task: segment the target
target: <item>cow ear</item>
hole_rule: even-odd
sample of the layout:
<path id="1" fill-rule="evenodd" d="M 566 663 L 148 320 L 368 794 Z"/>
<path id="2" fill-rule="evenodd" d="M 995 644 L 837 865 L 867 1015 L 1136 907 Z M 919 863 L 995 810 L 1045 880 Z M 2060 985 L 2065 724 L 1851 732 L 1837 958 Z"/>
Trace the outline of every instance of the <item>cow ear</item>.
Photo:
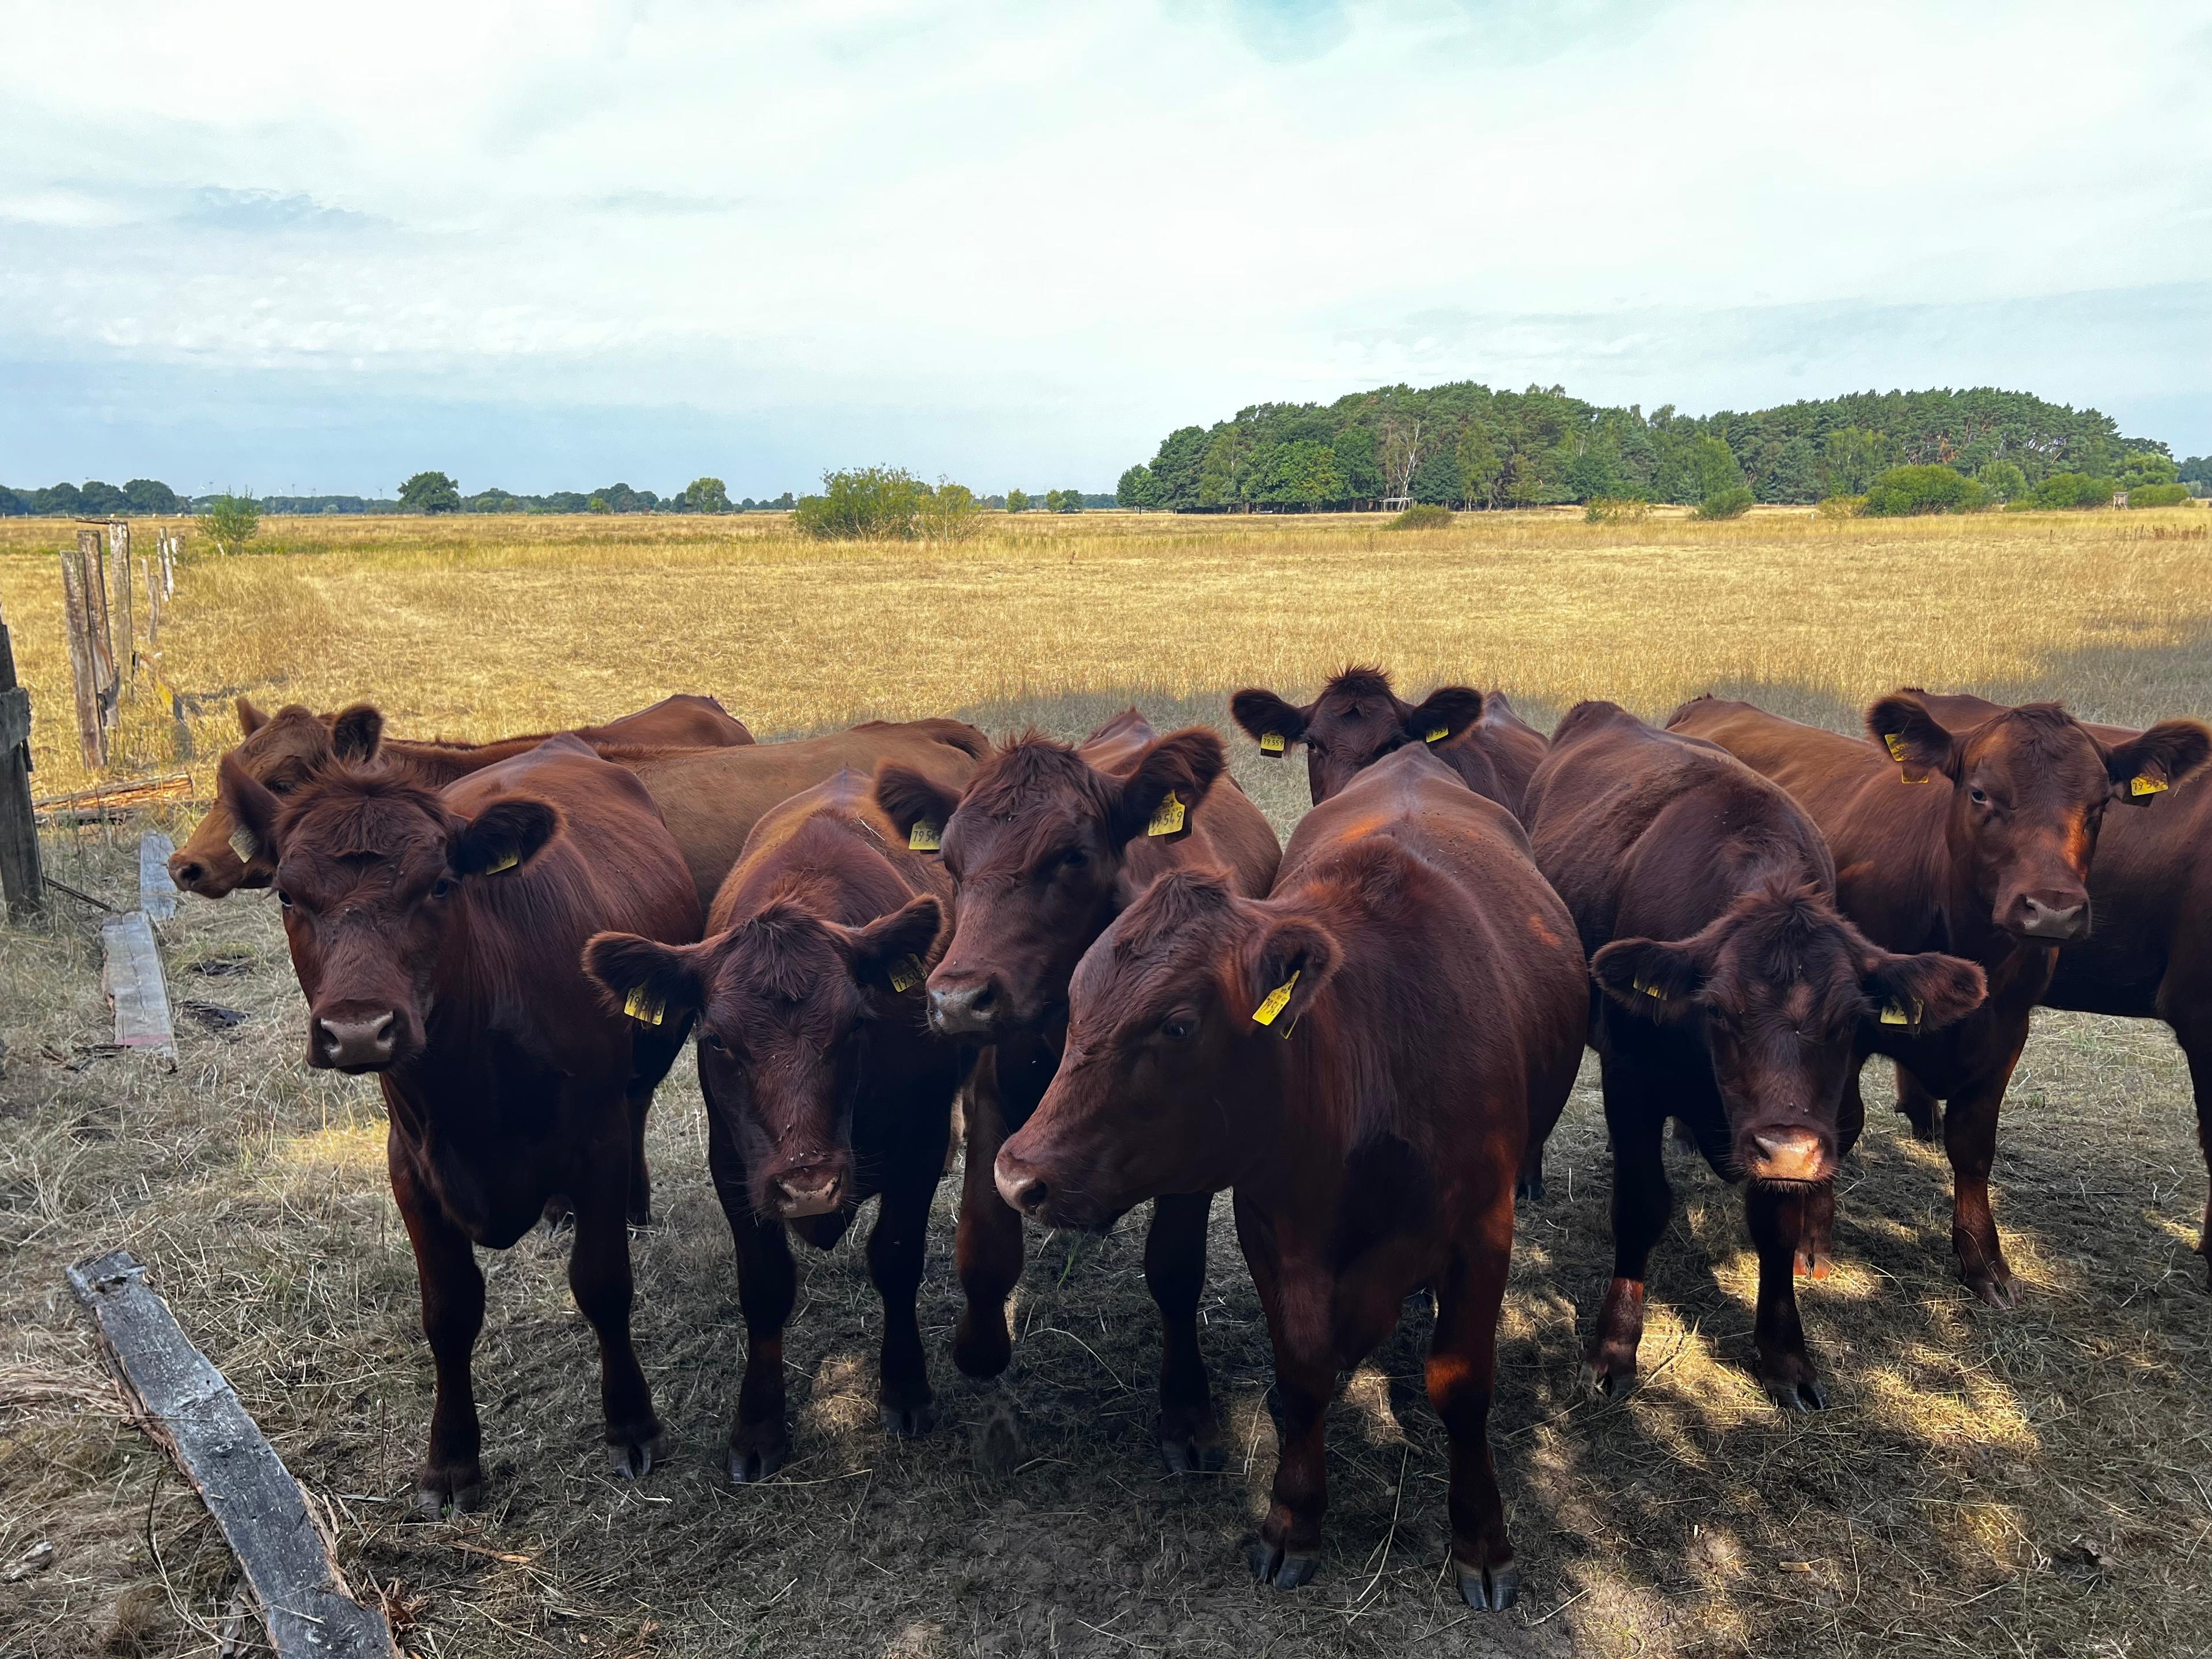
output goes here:
<path id="1" fill-rule="evenodd" d="M 899 909 L 858 928 L 832 927 L 845 948 L 854 979 L 866 988 L 902 993 L 918 992 L 925 981 L 943 921 L 943 908 L 938 898 L 925 893 Z"/>
<path id="2" fill-rule="evenodd" d="M 1271 755 L 1281 753 L 1304 738 L 1308 721 L 1308 712 L 1291 705 L 1270 690 L 1249 688 L 1237 691 L 1231 700 L 1231 713 L 1242 729 Z"/>
<path id="3" fill-rule="evenodd" d="M 364 703 L 349 706 L 334 717 L 331 731 L 332 747 L 338 760 L 351 765 L 368 765 L 377 758 L 385 726 L 381 714 L 374 707 Z"/>
<path id="4" fill-rule="evenodd" d="M 1881 1022 L 1931 1031 L 1954 1024 L 1981 1006 L 1988 992 L 1983 968 L 1963 959 L 1936 952 L 1898 956 L 1870 946 L 1863 971 L 1863 987 Z"/>
<path id="5" fill-rule="evenodd" d="M 1121 787 L 1108 816 L 1107 839 L 1117 848 L 1139 835 L 1175 835 L 1188 832 L 1192 814 L 1227 766 L 1225 751 L 1218 734 L 1206 727 L 1191 727 L 1157 738 L 1145 749 Z"/>
<path id="6" fill-rule="evenodd" d="M 1641 937 L 1615 940 L 1598 951 L 1590 962 L 1590 975 L 1602 990 L 1626 1008 L 1662 1022 L 1692 1014 L 1710 976 L 1711 963 L 1700 939 L 1664 942 Z"/>
<path id="7" fill-rule="evenodd" d="M 2106 754 L 2114 799 L 2136 805 L 2144 805 L 2202 768 L 2212 752 L 2212 735 L 2203 724 L 2190 720 L 2172 720 L 2158 724 L 2127 743 L 2113 746 Z"/>
<path id="8" fill-rule="evenodd" d="M 647 1024 L 661 1025 L 670 1018 L 687 1016 L 700 1007 L 704 1001 L 704 969 L 710 945 L 672 945 L 629 933 L 609 932 L 595 934 L 586 943 L 581 957 L 584 974 L 603 991 L 610 1006 Z"/>
<path id="9" fill-rule="evenodd" d="M 900 841 L 915 851 L 934 851 L 939 846 L 944 830 L 962 799 L 959 792 L 949 790 L 919 771 L 896 763 L 885 763 L 877 769 L 872 793 L 877 805 L 892 823 Z"/>
<path id="10" fill-rule="evenodd" d="M 1471 687 L 1448 686 L 1434 690 L 1422 703 L 1409 709 L 1403 726 L 1410 740 L 1434 744 L 1455 738 L 1480 719 L 1484 707 L 1483 693 Z"/>
<path id="11" fill-rule="evenodd" d="M 1919 781 L 1938 771 L 1956 781 L 1960 749 L 1948 729 L 1936 720 L 1917 697 L 1902 692 L 1883 696 L 1869 708 L 1866 723 L 1869 734 L 1904 770 L 1907 781 Z"/>
<path id="12" fill-rule="evenodd" d="M 550 805 L 537 800 L 511 798 L 495 801 L 455 831 L 448 841 L 447 862 L 453 871 L 465 876 L 496 875 L 526 863 L 538 854 L 559 829 L 559 814 Z"/>
<path id="13" fill-rule="evenodd" d="M 235 709 L 243 736 L 250 738 L 268 722 L 269 716 L 258 708 L 249 698 L 242 696 L 236 699 Z"/>
<path id="14" fill-rule="evenodd" d="M 229 843 L 242 862 L 250 863 L 258 858 L 274 865 L 281 855 L 274 829 L 281 805 L 276 796 L 254 778 L 234 752 L 227 752 L 219 759 L 217 802 L 234 821 Z"/>
<path id="15" fill-rule="evenodd" d="M 1319 921 L 1304 915 L 1269 918 L 1249 953 L 1246 988 L 1252 1003 L 1252 1025 L 1286 1036 L 1341 963 L 1341 948 L 1333 933 Z"/>

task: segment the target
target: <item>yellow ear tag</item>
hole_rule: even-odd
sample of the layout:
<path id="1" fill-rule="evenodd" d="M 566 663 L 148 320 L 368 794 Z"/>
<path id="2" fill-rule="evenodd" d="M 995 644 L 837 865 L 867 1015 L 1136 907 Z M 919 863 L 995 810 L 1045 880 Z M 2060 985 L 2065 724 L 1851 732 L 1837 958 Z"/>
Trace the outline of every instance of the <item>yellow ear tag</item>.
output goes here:
<path id="1" fill-rule="evenodd" d="M 926 976 L 926 971 L 919 959 L 911 954 L 902 958 L 890 968 L 889 978 L 891 988 L 895 993 L 902 994 L 922 983 Z"/>
<path id="2" fill-rule="evenodd" d="M 234 830 L 228 839 L 230 848 L 242 862 L 251 862 L 258 855 L 258 847 L 257 841 L 241 826 Z"/>
<path id="3" fill-rule="evenodd" d="M 521 861 L 518 853 L 510 848 L 502 851 L 497 861 L 488 866 L 483 872 L 488 875 L 496 874 L 518 866 Z"/>
<path id="4" fill-rule="evenodd" d="M 1441 724 L 1429 730 L 1425 736 L 1425 742 L 1433 744 L 1449 736 L 1449 726 Z"/>
<path id="5" fill-rule="evenodd" d="M 1885 1005 L 1880 1017 L 1880 1022 L 1886 1025 L 1903 1025 L 1916 1026 L 1920 1024 L 1925 1004 L 1915 998 L 1910 1017 L 1899 1001 L 1893 1000 Z"/>
<path id="6" fill-rule="evenodd" d="M 1186 821 L 1187 810 L 1176 793 L 1171 791 L 1160 804 L 1147 825 L 1146 834 L 1151 837 L 1174 834 L 1182 830 Z"/>
<path id="7" fill-rule="evenodd" d="M 1633 981 L 1633 988 L 1655 1000 L 1666 1000 L 1666 994 L 1663 989 L 1657 986 L 1649 984 L 1640 977 Z"/>
<path id="8" fill-rule="evenodd" d="M 926 820 L 917 820 L 910 828 L 908 845 L 910 850 L 929 852 L 939 851 L 941 845 L 939 827 Z"/>
<path id="9" fill-rule="evenodd" d="M 623 1006 L 625 1015 L 641 1023 L 655 1026 L 662 1024 L 665 1013 L 665 1003 L 650 996 L 643 988 L 636 988 L 629 993 Z"/>
<path id="10" fill-rule="evenodd" d="M 1299 970 L 1294 970 L 1287 981 L 1267 994 L 1253 1012 L 1252 1018 L 1256 1024 L 1270 1027 L 1289 1002 L 1299 975 Z"/>
<path id="11" fill-rule="evenodd" d="M 2166 781 L 2147 775 L 2138 775 L 2130 781 L 2130 795 L 2137 798 L 2165 791 L 2170 787 Z"/>
<path id="12" fill-rule="evenodd" d="M 1262 753 L 1270 756 L 1279 757 L 1285 754 L 1286 747 L 1285 740 L 1282 733 L 1271 732 L 1263 734 L 1259 740 L 1259 748 Z"/>
<path id="13" fill-rule="evenodd" d="M 1883 740 L 1893 760 L 1902 763 L 1905 760 L 1906 755 L 1899 737 L 1894 733 L 1884 733 Z"/>

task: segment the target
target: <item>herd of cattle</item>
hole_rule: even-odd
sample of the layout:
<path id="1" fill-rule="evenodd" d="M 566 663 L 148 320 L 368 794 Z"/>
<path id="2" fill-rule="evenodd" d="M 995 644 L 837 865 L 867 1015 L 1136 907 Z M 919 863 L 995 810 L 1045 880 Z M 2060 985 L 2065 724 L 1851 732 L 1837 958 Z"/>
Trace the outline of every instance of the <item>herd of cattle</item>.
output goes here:
<path id="1" fill-rule="evenodd" d="M 789 1234 L 825 1248 L 878 1195 L 866 1261 L 884 1306 L 879 1403 L 890 1433 L 926 1432 L 933 1398 L 916 1315 L 927 1221 L 959 1106 L 965 1134 L 954 1365 L 979 1386 L 1006 1371 L 1024 1218 L 1094 1230 L 1150 1201 L 1144 1270 L 1163 1323 L 1159 1444 L 1176 1471 L 1220 1468 L 1220 1431 L 1196 1330 L 1212 1194 L 1226 1188 L 1275 1350 L 1282 1454 L 1253 1570 L 1285 1589 L 1316 1571 L 1326 1496 L 1322 1423 L 1337 1378 L 1382 1341 L 1416 1289 L 1436 1298 L 1427 1389 L 1449 1437 L 1452 1559 L 1471 1605 L 1504 1608 L 1518 1583 L 1486 1431 L 1516 1197 L 1542 1195 L 1542 1152 L 1589 1043 L 1599 1054 L 1614 1165 L 1615 1261 L 1583 1369 L 1593 1388 L 1618 1392 L 1635 1377 L 1647 1260 L 1670 1210 L 1661 1138 L 1672 1118 L 1723 1176 L 1742 1182 L 1757 1258 L 1756 1374 L 1786 1409 L 1826 1403 L 1799 1322 L 1793 1279 L 1828 1271 L 1837 1164 L 1862 1132 L 1861 1066 L 1887 1057 L 1917 1133 L 1944 1139 L 1954 1173 L 1954 1243 L 1965 1283 L 1992 1304 L 2015 1299 L 1987 1192 L 2000 1103 L 2038 1003 L 2167 1020 L 2185 1048 L 2212 1143 L 2212 784 L 2180 787 L 2212 752 L 2205 726 L 2172 720 L 2141 732 L 2078 722 L 2060 708 L 1899 691 L 1873 704 L 1864 741 L 1704 696 L 1656 729 L 1604 702 L 1577 705 L 1547 742 L 1497 694 L 1451 686 L 1413 706 L 1360 668 L 1303 707 L 1246 690 L 1232 712 L 1266 757 L 1304 745 L 1315 808 L 1282 846 L 1204 727 L 1158 735 L 1132 709 L 1073 746 L 1032 732 L 997 745 L 959 721 L 872 722 L 830 737 L 762 745 L 710 699 L 678 696 L 606 726 L 472 745 L 386 738 L 375 709 L 240 711 L 245 740 L 222 760 L 218 802 L 172 865 L 179 885 L 209 897 L 274 884 L 307 1013 L 307 1064 L 379 1075 L 389 1113 L 390 1178 L 415 1250 L 436 1391 L 418 1498 L 431 1514 L 477 1502 L 484 1482 L 470 1367 L 484 1297 L 471 1247 L 507 1248 L 547 1213 L 573 1215 L 570 1285 L 600 1340 L 606 1441 L 617 1474 L 645 1474 L 660 1430 L 631 1340 L 628 1224 L 647 1220 L 647 1106 L 695 1027 L 713 1179 L 734 1237 L 748 1348 L 727 1468 L 740 1483 L 769 1478 L 790 1455 L 781 1340 L 796 1297 Z M 1002 1399 L 987 1415 L 1004 1456 L 1019 1432 Z"/>

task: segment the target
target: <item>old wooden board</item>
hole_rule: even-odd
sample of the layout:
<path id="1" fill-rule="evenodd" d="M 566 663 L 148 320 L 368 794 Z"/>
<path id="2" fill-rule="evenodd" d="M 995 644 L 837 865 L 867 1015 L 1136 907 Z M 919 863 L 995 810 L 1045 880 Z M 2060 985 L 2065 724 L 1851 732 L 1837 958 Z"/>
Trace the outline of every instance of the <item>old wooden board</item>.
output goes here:
<path id="1" fill-rule="evenodd" d="M 180 895 L 169 873 L 168 860 L 175 850 L 172 838 L 161 831 L 149 831 L 142 836 L 139 849 L 139 872 L 142 908 L 151 921 L 161 921 L 173 918 Z"/>
<path id="2" fill-rule="evenodd" d="M 115 1010 L 115 1042 L 122 1048 L 149 1049 L 174 1065 L 175 1042 L 167 991 L 158 949 L 147 914 L 136 910 L 108 919 L 102 926 L 103 952 L 102 988 Z"/>
<path id="3" fill-rule="evenodd" d="M 146 1285 L 144 1267 L 126 1251 L 114 1251 L 79 1262 L 66 1273 L 72 1291 L 94 1321 L 106 1355 L 142 1424 L 201 1494 L 243 1571 L 279 1659 L 397 1659 L 397 1650 L 383 1613 L 356 1602 L 303 1493 L 219 1370 L 185 1338 L 167 1304 Z"/>

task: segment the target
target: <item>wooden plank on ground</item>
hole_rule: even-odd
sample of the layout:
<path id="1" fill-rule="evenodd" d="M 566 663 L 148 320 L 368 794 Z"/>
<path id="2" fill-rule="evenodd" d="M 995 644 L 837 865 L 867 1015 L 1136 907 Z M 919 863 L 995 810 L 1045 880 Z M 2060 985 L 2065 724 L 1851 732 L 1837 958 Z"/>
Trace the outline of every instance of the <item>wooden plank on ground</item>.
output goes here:
<path id="1" fill-rule="evenodd" d="M 217 1368 L 185 1338 L 166 1303 L 146 1285 L 143 1266 L 124 1250 L 77 1262 L 66 1274 L 73 1292 L 94 1321 L 106 1352 L 143 1429 L 160 1443 L 202 1496 L 241 1569 L 280 1659 L 398 1659 L 384 1614 L 356 1601 L 305 1495 Z"/>
<path id="2" fill-rule="evenodd" d="M 142 908 L 151 921 L 167 921 L 174 917 L 179 893 L 169 873 L 167 861 L 175 851 L 172 838 L 161 831 L 149 831 L 142 836 L 139 850 L 139 871 Z"/>
<path id="3" fill-rule="evenodd" d="M 158 949 L 148 916 L 143 911 L 135 910 L 111 918 L 101 925 L 104 957 L 102 987 L 114 1010 L 115 1042 L 121 1048 L 149 1049 L 174 1066 L 176 1051 L 168 995 Z"/>

